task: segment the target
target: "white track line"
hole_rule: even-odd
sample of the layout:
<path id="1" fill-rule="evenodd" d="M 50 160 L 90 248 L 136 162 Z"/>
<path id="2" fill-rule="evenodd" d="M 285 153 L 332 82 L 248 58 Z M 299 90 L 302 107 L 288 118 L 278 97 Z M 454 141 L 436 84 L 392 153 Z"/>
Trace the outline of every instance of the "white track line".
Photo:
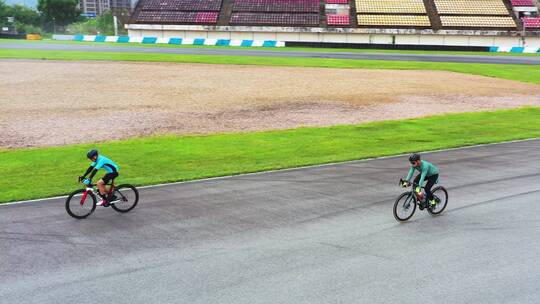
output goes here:
<path id="1" fill-rule="evenodd" d="M 378 157 L 356 160 L 337 162 L 315 165 L 304 166 L 292 168 L 280 169 L 241 174 L 207 178 L 188 181 L 184 181 L 167 183 L 152 185 L 137 187 L 138 189 L 153 188 L 182 184 L 194 183 L 217 180 L 225 179 L 233 177 L 257 175 L 275 172 L 282 172 L 307 169 L 312 168 L 324 167 L 342 164 L 362 162 L 380 159 L 385 159 L 401 157 L 411 154 L 409 153 L 395 155 Z M 459 150 L 489 146 L 523 142 L 539 140 L 540 138 L 532 138 L 528 139 L 507 141 L 495 143 L 481 144 L 469 146 L 453 148 L 434 150 L 419 152 L 423 154 Z M 31 200 L 18 201 L 6 203 L 0 203 L 0 207 L 3 206 L 50 200 L 58 199 L 67 197 L 67 195 Z"/>

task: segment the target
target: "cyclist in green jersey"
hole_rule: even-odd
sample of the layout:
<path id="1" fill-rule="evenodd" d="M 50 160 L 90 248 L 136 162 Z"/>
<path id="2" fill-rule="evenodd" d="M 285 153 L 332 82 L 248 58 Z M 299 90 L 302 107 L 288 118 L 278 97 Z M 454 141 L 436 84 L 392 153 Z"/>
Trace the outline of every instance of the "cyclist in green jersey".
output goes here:
<path id="1" fill-rule="evenodd" d="M 426 181 L 425 190 L 427 202 L 432 206 L 436 205 L 436 202 L 433 197 L 431 190 L 434 184 L 438 183 L 439 172 L 438 168 L 432 164 L 426 161 L 421 159 L 420 155 L 415 153 L 409 157 L 409 162 L 411 163 L 411 167 L 408 174 L 406 178 L 407 183 L 410 185 L 410 181 L 416 169 L 420 173 L 414 178 L 414 183 L 418 185 L 415 191 L 420 192 L 422 184 Z M 420 208 L 422 209 L 425 207 L 421 205 Z"/>

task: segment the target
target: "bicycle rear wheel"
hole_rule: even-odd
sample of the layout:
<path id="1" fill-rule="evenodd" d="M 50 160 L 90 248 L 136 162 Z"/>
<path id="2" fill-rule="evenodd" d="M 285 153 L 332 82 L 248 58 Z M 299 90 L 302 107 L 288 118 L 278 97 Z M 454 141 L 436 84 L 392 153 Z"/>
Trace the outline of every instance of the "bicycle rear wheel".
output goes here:
<path id="1" fill-rule="evenodd" d="M 70 194 L 66 200 L 65 208 L 68 214 L 73 217 L 77 219 L 83 219 L 87 217 L 95 211 L 96 205 L 96 199 L 95 195 L 91 192 L 84 189 L 79 189 Z"/>
<path id="2" fill-rule="evenodd" d="M 114 193 L 119 200 L 111 204 L 111 207 L 115 210 L 119 212 L 124 213 L 131 211 L 137 205 L 139 198 L 139 194 L 137 190 L 134 186 L 128 184 L 124 184 L 116 187 Z"/>
<path id="3" fill-rule="evenodd" d="M 400 195 L 396 201 L 393 208 L 393 213 L 396 220 L 400 221 L 405 221 L 409 219 L 413 216 L 416 209 L 416 203 L 414 198 L 412 192 L 405 192 Z"/>
<path id="4" fill-rule="evenodd" d="M 447 205 L 448 199 L 448 194 L 447 190 L 443 187 L 439 186 L 432 189 L 432 193 L 434 198 L 437 202 L 437 203 L 434 207 L 430 207 L 427 209 L 429 213 L 433 215 L 437 215 L 444 211 Z"/>

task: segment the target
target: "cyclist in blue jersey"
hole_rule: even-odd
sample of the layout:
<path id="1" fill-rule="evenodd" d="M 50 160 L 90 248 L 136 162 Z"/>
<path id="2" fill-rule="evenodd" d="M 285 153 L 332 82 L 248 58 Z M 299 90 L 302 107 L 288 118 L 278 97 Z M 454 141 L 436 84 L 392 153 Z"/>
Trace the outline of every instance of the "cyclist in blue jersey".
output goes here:
<path id="1" fill-rule="evenodd" d="M 92 149 L 87 154 L 87 158 L 91 160 L 92 162 L 90 166 L 87 170 L 84 175 L 79 177 L 79 181 L 83 181 L 83 183 L 87 185 L 91 184 L 92 179 L 99 169 L 104 169 L 106 173 L 97 183 L 98 188 L 101 199 L 98 205 L 101 205 L 105 207 L 108 207 L 110 203 L 114 203 L 118 199 L 114 194 L 108 202 L 107 198 L 107 192 L 106 185 L 113 180 L 118 177 L 119 166 L 107 157 L 98 154 L 98 150 Z M 91 175 L 87 178 L 85 177 L 89 174 Z"/>
<path id="2" fill-rule="evenodd" d="M 432 206 L 436 205 L 437 202 L 434 199 L 431 190 L 434 184 L 438 183 L 439 172 L 438 168 L 432 164 L 426 161 L 421 159 L 420 155 L 415 153 L 409 157 L 409 162 L 411 163 L 411 167 L 408 174 L 406 178 L 407 184 L 410 185 L 410 181 L 416 169 L 419 173 L 415 178 L 413 182 L 419 186 L 414 190 L 418 192 L 418 194 L 421 190 L 421 186 L 426 180 L 427 182 L 424 188 L 425 190 L 427 202 Z M 420 205 L 420 209 L 422 209 L 426 206 Z"/>

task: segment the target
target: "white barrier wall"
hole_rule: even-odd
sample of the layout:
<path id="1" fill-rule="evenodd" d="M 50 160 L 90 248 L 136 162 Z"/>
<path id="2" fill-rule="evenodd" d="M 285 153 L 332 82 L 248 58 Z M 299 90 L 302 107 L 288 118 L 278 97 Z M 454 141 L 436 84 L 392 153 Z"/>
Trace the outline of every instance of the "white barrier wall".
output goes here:
<path id="1" fill-rule="evenodd" d="M 312 28 L 287 28 L 265 27 L 227 27 L 191 26 L 157 25 L 148 25 L 132 24 L 126 26 L 130 36 L 169 38 L 173 37 L 188 38 L 222 39 L 245 40 L 272 40 L 294 42 L 315 42 L 340 43 L 418 45 L 463 46 L 492 46 L 513 47 L 520 46 L 540 48 L 540 33 L 531 33 L 524 37 L 518 32 L 484 31 L 456 31 L 443 30 L 436 32 L 429 30 L 388 30 L 366 29 L 334 29 Z"/>

